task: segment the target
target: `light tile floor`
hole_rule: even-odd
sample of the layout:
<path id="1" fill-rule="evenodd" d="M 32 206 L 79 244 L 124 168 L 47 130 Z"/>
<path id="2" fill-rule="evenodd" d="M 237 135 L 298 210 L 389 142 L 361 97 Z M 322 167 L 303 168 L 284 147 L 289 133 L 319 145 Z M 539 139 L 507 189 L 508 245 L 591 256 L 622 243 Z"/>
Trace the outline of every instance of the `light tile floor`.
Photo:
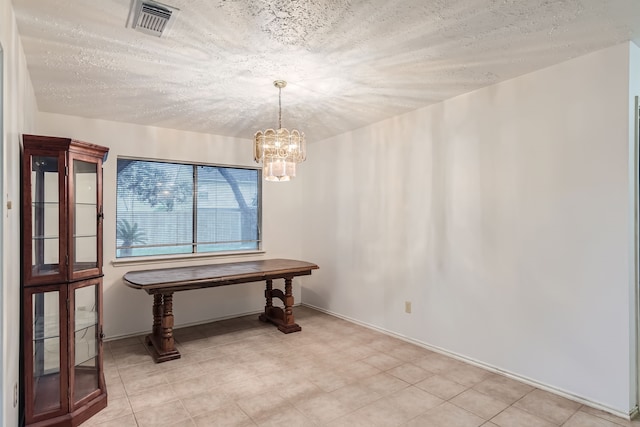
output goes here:
<path id="1" fill-rule="evenodd" d="M 296 320 L 303 328 L 302 332 L 284 335 L 273 326 L 257 321 L 257 315 L 248 316 L 175 330 L 175 337 L 182 359 L 157 364 L 153 363 L 141 336 L 108 342 L 105 346 L 105 370 L 109 401 L 108 407 L 89 420 L 84 426 L 145 427 L 176 426 L 323 426 L 368 427 L 372 426 L 501 427 L 545 427 L 549 426 L 592 427 L 640 426 L 638 421 L 630 422 L 530 386 L 300 305 L 294 309 Z"/>

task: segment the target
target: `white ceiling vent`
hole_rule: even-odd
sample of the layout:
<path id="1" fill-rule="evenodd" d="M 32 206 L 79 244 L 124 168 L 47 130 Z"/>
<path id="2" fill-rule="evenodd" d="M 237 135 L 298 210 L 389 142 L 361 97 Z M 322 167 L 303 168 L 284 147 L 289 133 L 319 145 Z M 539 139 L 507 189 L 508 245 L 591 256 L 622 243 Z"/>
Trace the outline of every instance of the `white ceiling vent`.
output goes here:
<path id="1" fill-rule="evenodd" d="M 158 2 L 147 0 L 132 0 L 131 8 L 128 19 L 128 26 L 138 31 L 151 35 L 159 37 L 166 36 L 174 22 L 179 9 Z"/>

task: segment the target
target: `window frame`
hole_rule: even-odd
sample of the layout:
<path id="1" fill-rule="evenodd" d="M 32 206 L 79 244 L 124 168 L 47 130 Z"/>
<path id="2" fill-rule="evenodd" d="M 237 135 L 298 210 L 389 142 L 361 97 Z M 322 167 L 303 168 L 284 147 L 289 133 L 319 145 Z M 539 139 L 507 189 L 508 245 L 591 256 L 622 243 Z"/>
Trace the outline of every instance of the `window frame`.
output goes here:
<path id="1" fill-rule="evenodd" d="M 197 167 L 210 167 L 249 170 L 257 172 L 257 198 L 258 202 L 257 211 L 257 249 L 246 249 L 204 252 L 197 252 L 181 253 L 150 255 L 146 255 L 118 257 L 118 240 L 116 236 L 114 245 L 115 257 L 111 265 L 126 264 L 138 264 L 158 262 L 169 260 L 191 259 L 215 257 L 246 256 L 250 256 L 264 253 L 262 233 L 263 229 L 262 225 L 263 191 L 262 168 L 258 166 L 235 165 L 216 163 L 200 162 L 184 160 L 172 160 L 132 156 L 124 156 L 118 155 L 116 161 L 116 197 L 114 221 L 117 231 L 118 191 L 118 175 L 117 164 L 119 160 L 126 160 L 155 163 L 173 164 L 183 166 L 192 166 L 195 172 Z M 193 249 L 197 247 L 197 234 L 195 230 L 197 226 L 197 190 L 198 180 L 194 174 L 193 178 L 192 203 L 192 217 L 194 233 L 191 244 Z"/>

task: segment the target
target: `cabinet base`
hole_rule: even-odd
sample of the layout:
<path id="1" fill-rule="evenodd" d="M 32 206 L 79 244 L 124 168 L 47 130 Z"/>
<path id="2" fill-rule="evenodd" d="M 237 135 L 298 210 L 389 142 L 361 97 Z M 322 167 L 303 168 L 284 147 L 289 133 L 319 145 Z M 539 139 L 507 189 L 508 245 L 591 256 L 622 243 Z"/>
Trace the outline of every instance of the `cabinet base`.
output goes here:
<path id="1" fill-rule="evenodd" d="M 76 427 L 89 419 L 107 406 L 107 394 L 105 392 L 101 395 L 70 413 L 62 415 L 57 417 L 26 424 L 25 427 Z"/>

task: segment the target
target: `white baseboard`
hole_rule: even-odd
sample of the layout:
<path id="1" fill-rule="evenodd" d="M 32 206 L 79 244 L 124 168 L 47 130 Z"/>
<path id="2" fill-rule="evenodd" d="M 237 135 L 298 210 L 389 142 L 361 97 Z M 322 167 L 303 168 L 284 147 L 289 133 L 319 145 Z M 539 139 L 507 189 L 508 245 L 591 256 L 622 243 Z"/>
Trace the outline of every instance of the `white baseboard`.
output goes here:
<path id="1" fill-rule="evenodd" d="M 201 325 L 214 322 L 250 315 L 257 315 L 264 312 L 264 309 L 261 310 L 242 313 L 236 313 L 236 314 L 219 317 L 193 322 L 176 325 L 174 325 L 173 330 L 177 329 Z M 122 339 L 146 335 L 151 333 L 151 328 L 146 330 L 132 333 L 109 336 L 104 339 L 104 342 L 108 342 L 117 340 Z"/>
<path id="2" fill-rule="evenodd" d="M 465 356 L 447 350 L 397 333 L 365 322 L 306 303 L 300 304 L 319 311 L 342 319 L 361 326 L 374 330 L 401 340 L 473 365 L 495 373 L 500 374 L 532 386 L 555 394 L 568 399 L 611 414 L 618 417 L 629 420 L 638 414 L 638 408 L 637 406 L 628 413 L 618 410 L 569 392 L 505 370 Z"/>

